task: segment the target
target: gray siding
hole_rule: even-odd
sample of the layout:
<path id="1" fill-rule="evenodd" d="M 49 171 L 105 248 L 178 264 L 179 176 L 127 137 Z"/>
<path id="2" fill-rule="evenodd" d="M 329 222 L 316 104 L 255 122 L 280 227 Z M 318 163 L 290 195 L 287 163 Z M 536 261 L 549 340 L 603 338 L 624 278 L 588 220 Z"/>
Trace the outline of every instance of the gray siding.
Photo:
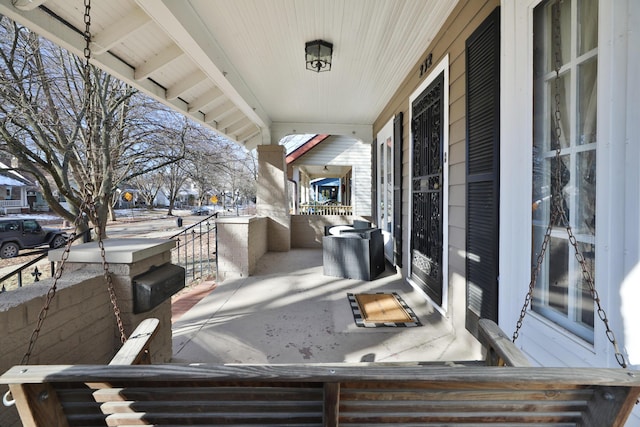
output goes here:
<path id="1" fill-rule="evenodd" d="M 428 54 L 432 54 L 432 64 L 438 64 L 448 53 L 450 62 L 449 68 L 449 229 L 444 231 L 449 235 L 448 262 L 449 305 L 446 309 L 455 316 L 455 324 L 464 325 L 465 274 L 465 192 L 466 188 L 465 167 L 466 150 L 465 145 L 466 132 L 465 123 L 465 41 L 493 10 L 501 3 L 497 0 L 460 0 L 439 33 L 425 51 L 422 58 L 426 58 Z M 419 77 L 419 63 L 414 66 L 414 71 L 408 76 L 374 124 L 374 136 L 396 113 L 404 112 L 403 135 L 403 196 L 402 209 L 403 241 L 410 242 L 407 225 L 410 221 L 408 206 L 410 184 L 409 171 L 410 124 L 409 103 L 410 96 L 420 85 L 425 77 Z M 409 263 L 409 254 L 406 250 L 403 254 L 403 275 L 406 276 Z"/>

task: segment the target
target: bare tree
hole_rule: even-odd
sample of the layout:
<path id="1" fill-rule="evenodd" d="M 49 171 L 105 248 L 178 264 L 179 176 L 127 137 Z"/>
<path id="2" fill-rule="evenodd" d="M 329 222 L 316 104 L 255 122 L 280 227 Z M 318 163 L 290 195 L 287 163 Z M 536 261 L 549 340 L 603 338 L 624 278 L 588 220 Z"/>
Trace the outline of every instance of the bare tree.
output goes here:
<path id="1" fill-rule="evenodd" d="M 154 206 L 154 202 L 158 194 L 164 186 L 164 177 L 162 172 L 157 171 L 135 177 L 132 182 L 136 187 L 138 191 L 138 195 L 144 202 L 147 209 L 152 209 Z"/>
<path id="2" fill-rule="evenodd" d="M 43 189 L 43 196 L 53 211 L 70 221 L 83 216 L 105 237 L 106 225 L 115 191 L 122 182 L 164 167 L 184 156 L 184 120 L 115 78 L 92 66 L 86 75 L 82 60 L 40 38 L 28 30 L 0 15 L 0 133 L 0 148 L 17 158 L 20 169 L 31 174 Z M 62 199 L 68 202 L 69 210 L 61 203 Z"/>
<path id="3" fill-rule="evenodd" d="M 194 134 L 190 142 L 189 148 L 185 156 L 187 161 L 186 169 L 188 177 L 195 186 L 198 192 L 197 201 L 198 205 L 202 205 L 207 199 L 211 195 L 221 194 L 224 190 L 228 175 L 228 171 L 232 168 L 235 162 L 234 151 L 239 147 L 231 142 L 206 132 Z"/>
<path id="4" fill-rule="evenodd" d="M 183 159 L 165 166 L 163 175 L 164 179 L 164 187 L 166 190 L 166 195 L 169 201 L 168 215 L 173 215 L 173 211 L 179 192 L 187 180 L 188 176 L 187 170 L 185 168 L 186 161 Z"/>

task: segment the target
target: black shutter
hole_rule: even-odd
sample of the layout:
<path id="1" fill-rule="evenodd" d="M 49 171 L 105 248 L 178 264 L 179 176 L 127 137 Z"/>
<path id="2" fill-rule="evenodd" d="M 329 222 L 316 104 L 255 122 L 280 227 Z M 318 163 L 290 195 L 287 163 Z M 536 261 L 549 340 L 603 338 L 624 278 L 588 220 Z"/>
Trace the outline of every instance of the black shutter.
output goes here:
<path id="1" fill-rule="evenodd" d="M 378 149 L 377 144 L 377 139 L 374 139 L 372 143 L 371 150 L 371 173 L 372 177 L 371 186 L 371 216 L 374 222 L 377 222 L 378 214 L 378 210 L 377 185 L 377 174 L 378 164 L 377 153 Z"/>
<path id="2" fill-rule="evenodd" d="M 399 112 L 394 119 L 394 140 L 393 155 L 394 163 L 393 167 L 394 173 L 393 181 L 394 185 L 394 200 L 393 204 L 394 214 L 394 228 L 393 232 L 394 246 L 394 261 L 396 266 L 402 267 L 402 171 L 403 121 L 403 113 Z"/>
<path id="3" fill-rule="evenodd" d="M 499 211 L 499 152 L 500 50 L 500 12 L 498 7 L 466 41 L 466 127 L 467 131 L 466 188 L 466 286 L 467 302 L 466 325 L 471 332 L 477 335 L 477 322 L 480 317 L 498 321 L 498 273 Z"/>

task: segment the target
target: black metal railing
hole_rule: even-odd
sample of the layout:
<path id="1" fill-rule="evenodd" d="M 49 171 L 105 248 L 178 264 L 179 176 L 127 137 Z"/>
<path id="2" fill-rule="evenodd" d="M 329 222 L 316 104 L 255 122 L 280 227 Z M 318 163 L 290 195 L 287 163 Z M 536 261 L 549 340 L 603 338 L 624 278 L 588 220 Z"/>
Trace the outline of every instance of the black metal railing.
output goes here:
<path id="1" fill-rule="evenodd" d="M 186 285 L 205 280 L 215 280 L 217 273 L 217 245 L 215 220 L 220 213 L 216 212 L 200 221 L 185 228 L 169 238 L 176 240 L 176 247 L 171 250 L 172 263 L 184 267 L 186 271 Z M 11 288 L 16 287 L 16 283 L 12 280 L 15 276 L 18 288 L 26 284 L 36 282 L 45 277 L 54 277 L 56 262 L 50 262 L 49 275 L 40 263 L 48 256 L 49 248 L 44 248 L 39 250 L 19 255 L 20 256 L 32 256 L 40 253 L 39 256 L 20 266 L 0 278 L 1 289 L 0 293 L 7 291 L 7 285 Z M 29 273 L 34 279 L 26 283 L 22 280 Z M 27 270 L 36 265 L 32 271 Z M 81 237 L 84 235 L 77 235 L 76 239 Z"/>
<path id="2" fill-rule="evenodd" d="M 44 273 L 38 269 L 38 265 L 42 260 L 48 256 L 49 248 L 44 248 L 17 255 L 20 257 L 25 257 L 40 254 L 39 256 L 0 277 L 0 282 L 2 285 L 0 289 L 0 294 L 7 291 L 6 284 L 15 277 L 17 283 L 17 287 L 22 287 L 24 283 L 23 277 L 27 269 L 35 265 L 34 269 L 29 273 L 33 278 L 33 282 L 38 282 Z M 49 275 L 45 277 L 53 277 L 55 274 L 55 262 L 50 262 Z M 86 236 L 86 233 L 91 233 L 91 228 L 88 231 L 78 234 L 74 237 L 73 241 Z"/>
<path id="3" fill-rule="evenodd" d="M 215 280 L 217 272 L 217 252 L 216 225 L 215 220 L 218 216 L 218 211 L 204 219 L 188 227 L 171 237 L 178 242 L 176 246 L 172 251 L 172 263 L 184 267 L 186 271 L 186 281 L 185 285 L 195 282 L 207 280 Z"/>

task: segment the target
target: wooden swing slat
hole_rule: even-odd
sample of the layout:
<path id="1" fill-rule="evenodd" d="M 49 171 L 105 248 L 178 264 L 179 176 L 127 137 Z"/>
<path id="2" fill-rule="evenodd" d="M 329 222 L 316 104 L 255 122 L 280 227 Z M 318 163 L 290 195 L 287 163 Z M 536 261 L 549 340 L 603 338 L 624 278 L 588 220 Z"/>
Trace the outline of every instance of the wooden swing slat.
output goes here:
<path id="1" fill-rule="evenodd" d="M 149 318 L 142 321 L 116 354 L 109 363 L 111 365 L 127 365 L 150 364 L 151 362 L 149 349 L 151 341 L 157 332 L 159 325 L 159 320 L 155 318 Z"/>
<path id="2" fill-rule="evenodd" d="M 105 425 L 109 426 L 226 424 L 245 425 L 337 426 L 350 423 L 364 425 L 492 424 L 557 426 L 622 427 L 640 393 L 640 377 L 636 371 L 599 368 L 547 368 L 524 366 L 501 367 L 429 362 L 425 363 L 361 363 L 257 365 L 170 364 L 158 365 L 88 365 L 16 366 L 0 377 L 0 383 L 9 384 L 16 400 L 20 400 L 20 414 L 26 426 L 77 425 Z M 483 323 L 482 329 L 491 351 L 510 364 L 529 363 L 519 351 L 495 325 Z M 38 398 L 43 390 L 47 391 L 47 399 Z"/>
<path id="3" fill-rule="evenodd" d="M 510 366 L 514 367 L 518 366 L 522 367 L 527 366 L 531 366 L 531 364 L 524 354 L 515 345 L 496 323 L 487 319 L 480 319 L 478 331 L 479 340 L 487 352 L 486 357 L 487 364 L 493 366 Z"/>

